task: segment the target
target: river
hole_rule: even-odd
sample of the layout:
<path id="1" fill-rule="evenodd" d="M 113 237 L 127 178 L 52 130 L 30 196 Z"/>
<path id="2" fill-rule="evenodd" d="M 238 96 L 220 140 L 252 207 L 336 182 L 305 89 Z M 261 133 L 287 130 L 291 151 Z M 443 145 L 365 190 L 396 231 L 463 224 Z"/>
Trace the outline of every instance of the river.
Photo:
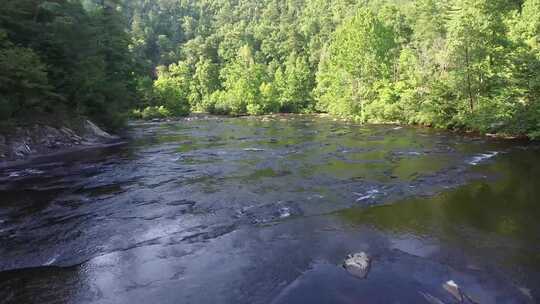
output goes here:
<path id="1" fill-rule="evenodd" d="M 435 298 L 446 304 L 457 302 L 443 287 L 444 282 L 455 281 L 474 303 L 534 303 L 540 299 L 540 147 L 532 144 L 491 139 L 424 128 L 349 124 L 322 117 L 277 115 L 251 118 L 190 118 L 177 122 L 131 123 L 128 145 L 54 157 L 46 161 L 0 171 L 0 303 L 428 303 Z M 341 265 L 348 254 L 364 251 L 373 259 L 366 279 L 354 278 Z"/>

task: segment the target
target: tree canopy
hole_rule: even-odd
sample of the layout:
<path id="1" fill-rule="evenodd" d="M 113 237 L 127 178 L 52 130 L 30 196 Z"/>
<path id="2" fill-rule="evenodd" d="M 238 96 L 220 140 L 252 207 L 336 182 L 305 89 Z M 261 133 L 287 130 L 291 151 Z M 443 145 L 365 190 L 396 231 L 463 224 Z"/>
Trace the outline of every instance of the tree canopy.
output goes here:
<path id="1" fill-rule="evenodd" d="M 0 115 L 2 120 L 13 119 L 33 121 L 42 116 L 53 115 L 65 119 L 73 114 L 89 116 L 107 126 L 114 127 L 119 125 L 126 110 L 135 100 L 135 65 L 129 49 L 131 39 L 125 28 L 126 23 L 121 13 L 117 11 L 115 2 L 97 1 L 91 9 L 86 9 L 80 1 L 57 0 L 53 1 L 33 0 L 5 0 L 0 10 Z"/>
<path id="2" fill-rule="evenodd" d="M 19 117 L 28 110 L 53 112 L 61 109 L 94 117 L 112 125 L 130 105 L 142 109 L 136 113 L 147 116 L 184 115 L 192 111 L 238 115 L 283 112 L 323 112 L 364 122 L 391 122 L 424 124 L 433 126 L 540 136 L 540 0 L 415 0 L 267 0 L 247 1 L 225 0 L 7 0 L 0 12 L 0 106 L 2 118 Z"/>

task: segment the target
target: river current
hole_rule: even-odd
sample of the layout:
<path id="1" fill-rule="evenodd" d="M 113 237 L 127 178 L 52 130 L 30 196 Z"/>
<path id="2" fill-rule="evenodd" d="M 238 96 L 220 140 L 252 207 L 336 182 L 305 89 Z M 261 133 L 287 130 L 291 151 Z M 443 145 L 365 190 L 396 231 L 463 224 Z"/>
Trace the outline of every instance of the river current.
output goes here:
<path id="1" fill-rule="evenodd" d="M 323 117 L 279 115 L 247 118 L 195 117 L 173 122 L 130 124 L 127 145 L 68 154 L 0 171 L 0 303 L 439 303 L 459 303 L 443 286 L 448 281 L 456 282 L 470 303 L 534 303 L 540 299 L 540 148 L 534 144 L 491 139 L 424 128 L 350 124 Z M 354 278 L 341 265 L 348 254 L 365 251 L 372 259 L 370 271 L 366 279 Z"/>

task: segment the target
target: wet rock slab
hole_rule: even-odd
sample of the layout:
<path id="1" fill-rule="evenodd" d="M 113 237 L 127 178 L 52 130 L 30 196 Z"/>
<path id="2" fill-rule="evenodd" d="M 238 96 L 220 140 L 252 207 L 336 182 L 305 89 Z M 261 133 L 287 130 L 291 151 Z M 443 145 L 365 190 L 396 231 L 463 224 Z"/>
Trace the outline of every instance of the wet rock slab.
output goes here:
<path id="1" fill-rule="evenodd" d="M 66 127 L 55 127 L 47 125 L 35 125 L 28 127 L 18 127 L 13 131 L 6 134 L 0 134 L 0 164 L 10 161 L 22 160 L 32 157 L 65 151 L 74 147 L 89 146 L 114 142 L 119 140 L 119 137 L 110 134 L 101 129 L 91 121 L 87 120 L 81 123 L 79 132 Z"/>

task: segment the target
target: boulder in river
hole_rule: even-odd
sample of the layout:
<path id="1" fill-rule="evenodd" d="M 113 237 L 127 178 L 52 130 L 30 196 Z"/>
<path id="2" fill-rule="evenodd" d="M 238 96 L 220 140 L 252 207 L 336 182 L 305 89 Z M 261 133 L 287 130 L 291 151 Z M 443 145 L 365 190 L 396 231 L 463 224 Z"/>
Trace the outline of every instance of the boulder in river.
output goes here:
<path id="1" fill-rule="evenodd" d="M 344 262 L 343 267 L 352 275 L 359 278 L 366 278 L 369 272 L 371 264 L 371 260 L 368 255 L 364 252 L 357 253 L 348 255 Z"/>

